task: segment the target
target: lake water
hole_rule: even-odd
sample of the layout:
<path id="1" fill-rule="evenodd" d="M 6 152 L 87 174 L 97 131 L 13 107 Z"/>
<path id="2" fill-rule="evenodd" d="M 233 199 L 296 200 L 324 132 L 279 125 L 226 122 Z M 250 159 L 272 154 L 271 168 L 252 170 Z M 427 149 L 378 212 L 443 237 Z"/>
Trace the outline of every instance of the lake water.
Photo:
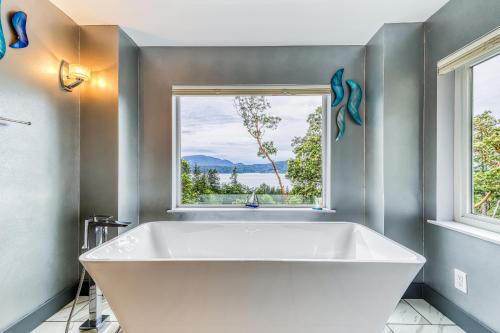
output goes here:
<path id="1" fill-rule="evenodd" d="M 279 186 L 279 184 L 275 174 L 273 173 L 242 173 L 238 175 L 238 182 L 251 187 L 257 187 L 264 183 L 270 186 L 277 187 Z M 230 183 L 230 178 L 231 174 L 219 174 L 221 183 Z M 291 182 L 287 179 L 286 179 L 284 174 L 280 174 L 281 179 L 285 187 L 291 188 Z"/>

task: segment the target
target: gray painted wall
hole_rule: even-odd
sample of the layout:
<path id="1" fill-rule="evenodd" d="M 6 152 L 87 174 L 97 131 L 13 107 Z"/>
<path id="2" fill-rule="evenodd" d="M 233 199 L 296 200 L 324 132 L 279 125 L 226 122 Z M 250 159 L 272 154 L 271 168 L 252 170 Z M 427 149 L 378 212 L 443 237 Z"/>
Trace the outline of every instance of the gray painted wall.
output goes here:
<path id="1" fill-rule="evenodd" d="M 92 69 L 92 81 L 82 87 L 81 98 L 81 193 L 80 199 L 81 211 L 80 215 L 82 220 L 93 213 L 111 215 L 138 224 L 138 48 L 118 26 L 81 26 L 81 62 Z"/>
<path id="2" fill-rule="evenodd" d="M 499 262 L 500 254 L 500 246 L 438 226 L 426 223 L 425 228 L 425 254 L 427 261 L 424 271 L 424 282 L 433 289 L 496 332 L 500 332 L 500 318 L 499 314 L 500 304 L 500 266 Z M 467 273 L 468 294 L 464 294 L 453 287 L 453 272 L 455 268 L 459 269 Z"/>
<path id="3" fill-rule="evenodd" d="M 385 26 L 384 101 L 384 154 L 384 207 L 385 213 L 384 232 L 387 236 L 416 251 L 422 253 L 423 249 L 422 202 L 422 152 L 421 129 L 423 109 L 423 26 L 420 22 L 410 24 L 389 24 Z"/>
<path id="4" fill-rule="evenodd" d="M 95 213 L 117 216 L 118 212 L 118 76 L 118 26 L 81 26 L 80 31 L 80 46 L 81 62 L 92 69 L 92 80 L 81 87 L 81 169 L 80 180 L 81 184 L 80 203 L 80 215 L 82 219 Z"/>
<path id="5" fill-rule="evenodd" d="M 366 171 L 367 225 L 408 247 L 421 253 L 423 252 L 422 201 L 422 154 L 421 129 L 423 106 L 423 23 L 406 23 L 404 24 L 386 24 L 379 30 L 367 45 L 367 117 L 366 126 L 367 140 L 366 144 L 367 166 Z"/>
<path id="6" fill-rule="evenodd" d="M 331 76 L 338 67 L 345 67 L 345 77 L 355 79 L 364 87 L 364 72 L 365 50 L 364 46 L 320 46 L 314 47 L 211 47 L 188 48 L 152 47 L 140 48 L 140 66 L 141 80 L 140 89 L 142 118 L 140 154 L 141 164 L 141 221 L 176 219 L 277 219 L 342 220 L 364 223 L 364 127 L 357 126 L 349 120 L 346 134 L 340 144 L 332 143 L 333 165 L 332 185 L 333 189 L 333 207 L 338 210 L 335 215 L 320 213 L 292 214 L 256 212 L 241 214 L 228 212 L 207 214 L 181 214 L 165 213 L 171 206 L 171 145 L 172 125 L 171 121 L 172 103 L 171 89 L 172 85 L 297 84 L 329 84 Z M 364 104 L 360 110 L 364 118 Z"/>
<path id="7" fill-rule="evenodd" d="M 436 62 L 500 25 L 500 2 L 496 0 L 452 0 L 429 19 L 425 25 L 426 40 L 425 101 L 424 148 L 424 219 L 434 219 L 452 216 L 450 201 L 450 181 L 439 182 L 437 175 L 444 175 L 443 167 L 451 174 L 450 165 L 451 152 L 450 139 L 453 135 L 452 114 L 453 110 L 450 85 L 453 81 L 451 77 L 436 77 Z M 500 280 L 500 246 L 436 226 L 425 224 L 425 255 L 428 260 L 424 273 L 425 283 L 494 330 L 500 332 L 500 319 L 498 312 L 500 301 L 500 288 L 498 284 Z M 469 290 L 466 295 L 453 288 L 453 268 L 459 268 L 468 273 Z M 448 151 L 448 155 L 438 157 L 438 151 Z M 439 99 L 437 93 L 439 89 L 441 95 Z"/>
<path id="8" fill-rule="evenodd" d="M 383 26 L 372 38 L 367 45 L 366 50 L 366 120 L 365 124 L 366 128 L 366 166 L 365 170 L 366 184 L 366 225 L 382 234 L 384 233 L 384 169 L 383 156 L 384 138 L 383 134 L 384 128 L 384 48 L 385 44 L 384 35 L 385 30 Z"/>
<path id="9" fill-rule="evenodd" d="M 30 38 L 30 47 L 20 50 L 8 49 L 6 56 L 0 63 L 0 116 L 32 121 L 33 125 L 29 126 L 0 122 L 0 265 L 2 273 L 0 279 L 0 332 L 64 290 L 74 286 L 78 272 L 77 254 L 79 195 L 79 92 L 69 93 L 60 90 L 58 75 L 60 60 L 65 59 L 71 62 L 79 62 L 79 33 L 77 25 L 48 1 L 32 0 L 4 1 L 1 14 L 7 42 L 11 40 L 7 23 L 10 12 L 22 10 L 28 13 L 28 34 Z"/>
<path id="10" fill-rule="evenodd" d="M 119 64 L 119 83 L 118 106 L 119 113 L 118 117 L 119 137 L 119 142 L 118 153 L 119 157 L 118 184 L 118 218 L 122 221 L 132 222 L 134 225 L 138 225 L 139 221 L 139 106 L 138 96 L 139 76 L 138 70 L 139 62 L 139 48 L 121 28 L 119 31 L 119 52 L 118 56 Z"/>

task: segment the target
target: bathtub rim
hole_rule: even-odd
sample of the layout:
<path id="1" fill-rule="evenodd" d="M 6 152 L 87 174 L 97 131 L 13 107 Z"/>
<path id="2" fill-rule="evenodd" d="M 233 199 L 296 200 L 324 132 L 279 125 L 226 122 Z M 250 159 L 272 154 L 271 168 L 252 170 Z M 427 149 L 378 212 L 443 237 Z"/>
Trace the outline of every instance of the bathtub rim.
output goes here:
<path id="1" fill-rule="evenodd" d="M 197 221 L 150 221 L 139 224 L 139 226 L 127 230 L 116 237 L 101 245 L 81 254 L 79 258 L 80 263 L 123 263 L 121 262 L 134 263 L 165 262 L 192 262 L 219 262 L 223 263 L 236 262 L 240 262 L 257 263 L 267 262 L 314 263 L 362 263 L 411 264 L 424 265 L 427 261 L 424 256 L 393 240 L 384 235 L 377 232 L 360 223 L 343 221 L 326 222 L 326 221 L 317 222 L 301 221 L 223 221 L 199 220 Z M 130 259 L 124 258 L 120 259 L 100 258 L 88 258 L 88 255 L 116 241 L 130 233 L 147 227 L 151 224 L 157 223 L 197 224 L 310 224 L 319 225 L 346 224 L 353 225 L 354 227 L 363 229 L 368 232 L 373 233 L 403 250 L 408 252 L 415 256 L 415 259 L 400 260 L 360 259 L 322 258 L 317 259 L 295 258 L 285 258 L 281 259 L 277 258 L 152 258 Z"/>

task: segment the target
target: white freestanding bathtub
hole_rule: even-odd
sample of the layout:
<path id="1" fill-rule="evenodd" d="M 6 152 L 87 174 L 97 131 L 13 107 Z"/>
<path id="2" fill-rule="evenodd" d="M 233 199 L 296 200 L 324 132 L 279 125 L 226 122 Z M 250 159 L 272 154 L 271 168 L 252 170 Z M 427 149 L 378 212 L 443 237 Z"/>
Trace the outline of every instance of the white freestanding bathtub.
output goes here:
<path id="1" fill-rule="evenodd" d="M 381 333 L 388 318 L 402 295 L 425 262 L 425 258 L 363 226 L 352 223 L 317 223 L 277 222 L 273 223 L 163 222 L 151 222 L 140 226 L 82 255 L 79 259 L 101 288 L 125 333 L 365 333 Z"/>

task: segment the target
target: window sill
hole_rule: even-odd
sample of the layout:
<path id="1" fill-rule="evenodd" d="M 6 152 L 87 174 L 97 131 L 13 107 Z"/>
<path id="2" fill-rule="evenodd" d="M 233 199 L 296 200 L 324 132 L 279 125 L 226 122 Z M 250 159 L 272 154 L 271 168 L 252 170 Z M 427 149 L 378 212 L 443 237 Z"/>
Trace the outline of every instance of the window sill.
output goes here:
<path id="1" fill-rule="evenodd" d="M 256 212 L 309 212 L 317 214 L 331 214 L 337 211 L 329 209 L 316 210 L 309 208 L 270 208 L 250 208 L 238 207 L 230 208 L 216 207 L 212 208 L 200 207 L 180 207 L 168 210 L 167 209 L 167 213 L 177 213 L 200 212 L 247 212 L 251 213 Z"/>
<path id="2" fill-rule="evenodd" d="M 427 222 L 431 224 L 455 231 L 463 234 L 483 240 L 489 242 L 500 245 L 500 233 L 483 229 L 460 222 L 450 221 L 440 221 L 428 220 Z"/>

